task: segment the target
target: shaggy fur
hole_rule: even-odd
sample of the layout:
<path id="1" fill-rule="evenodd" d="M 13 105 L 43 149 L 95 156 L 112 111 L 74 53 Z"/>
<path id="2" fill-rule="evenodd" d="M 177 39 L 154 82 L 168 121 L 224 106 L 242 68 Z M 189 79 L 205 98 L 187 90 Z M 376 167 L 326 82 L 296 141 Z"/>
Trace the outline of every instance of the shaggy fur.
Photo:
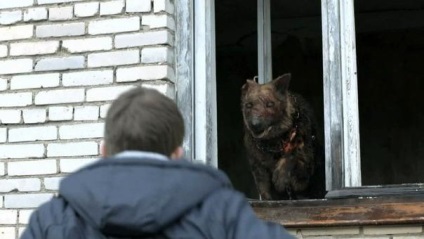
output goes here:
<path id="1" fill-rule="evenodd" d="M 266 84 L 260 85 L 250 79 L 243 85 L 241 102 L 245 129 L 244 143 L 247 151 L 251 168 L 261 200 L 276 200 L 310 198 L 322 198 L 325 193 L 325 177 L 322 150 L 316 139 L 316 126 L 312 110 L 308 104 L 301 96 L 288 91 L 291 74 L 285 74 Z"/>

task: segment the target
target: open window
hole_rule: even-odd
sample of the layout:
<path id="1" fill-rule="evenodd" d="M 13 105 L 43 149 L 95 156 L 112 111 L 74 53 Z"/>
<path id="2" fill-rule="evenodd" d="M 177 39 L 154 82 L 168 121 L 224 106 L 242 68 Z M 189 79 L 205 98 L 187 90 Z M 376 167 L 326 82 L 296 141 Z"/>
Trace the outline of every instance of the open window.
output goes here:
<path id="1" fill-rule="evenodd" d="M 258 198 L 254 181 L 249 167 L 243 139 L 244 133 L 240 99 L 242 86 L 247 80 L 259 75 L 260 83 L 264 79 L 272 79 L 289 71 L 292 75 L 290 89 L 304 96 L 311 103 L 320 127 L 318 138 L 323 142 L 323 107 L 322 38 L 320 1 L 269 1 L 270 5 L 262 5 L 268 1 L 248 0 L 236 0 L 232 1 L 220 0 L 215 0 L 216 64 L 218 139 L 218 167 L 227 173 L 236 188 L 246 194 L 250 198 Z"/>
<path id="2" fill-rule="evenodd" d="M 186 152 L 195 159 L 219 167 L 228 173 L 235 186 L 251 198 L 255 198 L 256 192 L 247 162 L 242 141 L 242 123 L 240 107 L 240 88 L 247 78 L 269 72 L 260 73 L 258 69 L 258 52 L 263 51 L 258 46 L 258 18 L 258 2 L 268 2 L 270 6 L 270 22 L 264 17 L 263 27 L 269 29 L 262 41 L 269 41 L 273 76 L 291 71 L 293 78 L 291 89 L 303 95 L 312 104 L 319 123 L 322 127 L 319 137 L 325 145 L 326 157 L 326 177 L 328 198 L 371 196 L 421 193 L 424 179 L 421 172 L 424 167 L 424 130 L 423 77 L 420 68 L 424 62 L 421 52 L 423 48 L 424 22 L 422 15 L 424 4 L 423 0 L 385 1 L 304 0 L 300 1 L 241 0 L 228 1 L 220 0 L 182 0 L 177 7 L 177 67 L 177 98 L 184 113 L 188 134 L 185 144 Z"/>

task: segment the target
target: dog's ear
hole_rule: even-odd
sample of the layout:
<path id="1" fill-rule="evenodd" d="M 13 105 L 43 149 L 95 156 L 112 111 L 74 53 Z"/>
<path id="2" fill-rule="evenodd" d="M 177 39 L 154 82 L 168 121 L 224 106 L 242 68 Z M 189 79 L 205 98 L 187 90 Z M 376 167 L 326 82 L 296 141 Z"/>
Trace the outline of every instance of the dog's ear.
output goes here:
<path id="1" fill-rule="evenodd" d="M 257 85 L 257 83 L 253 80 L 247 79 L 246 83 L 242 86 L 242 94 L 246 93 L 248 90 L 248 89 L 253 87 Z"/>
<path id="2" fill-rule="evenodd" d="M 277 91 L 283 94 L 285 94 L 288 90 L 291 78 L 291 74 L 289 73 L 282 75 L 273 80 L 272 83 Z"/>

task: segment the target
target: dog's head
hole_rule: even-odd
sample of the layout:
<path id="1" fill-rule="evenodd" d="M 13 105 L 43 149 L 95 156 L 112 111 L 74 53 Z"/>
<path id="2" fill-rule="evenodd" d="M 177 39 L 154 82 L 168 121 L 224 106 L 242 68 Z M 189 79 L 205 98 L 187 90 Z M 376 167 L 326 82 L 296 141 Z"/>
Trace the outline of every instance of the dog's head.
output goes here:
<path id="1" fill-rule="evenodd" d="M 242 88 L 241 108 L 242 108 L 244 122 L 247 129 L 254 138 L 263 139 L 273 138 L 286 131 L 291 127 L 291 115 L 294 110 L 290 101 L 288 89 L 291 77 L 291 74 L 285 74 L 266 84 L 259 84 L 249 78 Z"/>

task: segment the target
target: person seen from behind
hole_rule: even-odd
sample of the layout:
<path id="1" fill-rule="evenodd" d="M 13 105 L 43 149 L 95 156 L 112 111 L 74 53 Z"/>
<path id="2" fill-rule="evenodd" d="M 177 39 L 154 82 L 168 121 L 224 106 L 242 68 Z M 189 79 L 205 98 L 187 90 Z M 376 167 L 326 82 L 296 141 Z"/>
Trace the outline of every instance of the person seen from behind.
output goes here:
<path id="1" fill-rule="evenodd" d="M 233 189 L 229 180 L 223 172 L 208 166 L 195 164 L 185 160 L 181 160 L 183 152 L 182 145 L 184 134 L 184 124 L 182 116 L 174 101 L 155 90 L 137 87 L 122 94 L 113 102 L 106 117 L 103 147 L 101 151 L 103 159 L 85 167 L 61 180 L 58 195 L 38 208 L 31 216 L 29 224 L 23 233 L 21 239 L 82 239 L 147 238 L 198 238 L 223 239 L 230 238 L 241 239 L 294 238 L 280 225 L 258 219 L 243 195 Z"/>

